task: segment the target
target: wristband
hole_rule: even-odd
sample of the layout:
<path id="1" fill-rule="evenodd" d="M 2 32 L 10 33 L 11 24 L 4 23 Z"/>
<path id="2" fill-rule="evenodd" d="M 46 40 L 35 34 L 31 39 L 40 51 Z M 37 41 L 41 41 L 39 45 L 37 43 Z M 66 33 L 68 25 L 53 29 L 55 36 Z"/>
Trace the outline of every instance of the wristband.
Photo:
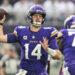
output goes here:
<path id="1" fill-rule="evenodd" d="M 3 23 L 0 23 L 1 26 L 3 26 Z"/>
<path id="2" fill-rule="evenodd" d="M 48 48 L 47 52 L 49 52 L 47 53 L 53 57 L 56 55 L 56 50 L 54 50 L 50 48 Z"/>

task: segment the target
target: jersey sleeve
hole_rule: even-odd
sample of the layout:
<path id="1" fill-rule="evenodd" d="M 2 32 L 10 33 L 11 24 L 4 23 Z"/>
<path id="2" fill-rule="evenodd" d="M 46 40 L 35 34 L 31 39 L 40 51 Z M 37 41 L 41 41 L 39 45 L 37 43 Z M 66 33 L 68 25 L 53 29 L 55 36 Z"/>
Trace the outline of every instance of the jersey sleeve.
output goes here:
<path id="1" fill-rule="evenodd" d="M 52 27 L 51 26 L 50 32 L 49 43 L 49 47 L 53 49 L 58 49 L 56 38 L 58 32 L 56 28 Z"/>
<path id="2" fill-rule="evenodd" d="M 7 34 L 7 42 L 10 43 L 18 42 L 18 40 L 19 34 L 18 34 L 20 30 L 19 29 L 17 26 L 14 30 L 14 32 L 12 33 Z"/>
<path id="3" fill-rule="evenodd" d="M 55 37 L 53 37 L 49 39 L 49 47 L 53 49 L 59 49 L 57 43 L 57 41 Z"/>
<path id="4" fill-rule="evenodd" d="M 51 30 L 50 38 L 55 37 L 57 36 L 58 30 L 56 28 L 52 27 Z"/>
<path id="5" fill-rule="evenodd" d="M 60 30 L 57 34 L 56 39 L 58 39 L 63 38 L 65 33 L 66 33 L 66 29 L 64 29 Z"/>

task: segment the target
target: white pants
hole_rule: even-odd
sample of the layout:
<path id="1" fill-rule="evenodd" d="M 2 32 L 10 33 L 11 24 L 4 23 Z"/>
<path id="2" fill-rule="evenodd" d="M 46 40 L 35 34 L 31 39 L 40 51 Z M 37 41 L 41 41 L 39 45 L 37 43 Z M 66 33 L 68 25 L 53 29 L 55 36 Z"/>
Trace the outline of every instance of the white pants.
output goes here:
<path id="1" fill-rule="evenodd" d="M 20 68 L 19 73 L 15 74 L 18 75 L 26 75 L 27 73 L 27 71 L 22 69 L 21 70 Z"/>
<path id="2" fill-rule="evenodd" d="M 63 70 L 63 75 L 70 75 L 70 73 L 68 71 L 68 67 L 64 67 Z"/>

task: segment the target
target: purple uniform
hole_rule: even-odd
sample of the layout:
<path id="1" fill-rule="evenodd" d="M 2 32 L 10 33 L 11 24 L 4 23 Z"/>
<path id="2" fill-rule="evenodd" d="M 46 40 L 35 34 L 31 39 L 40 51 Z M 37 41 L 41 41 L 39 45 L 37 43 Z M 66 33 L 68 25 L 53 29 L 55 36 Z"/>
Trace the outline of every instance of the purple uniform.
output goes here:
<path id="1" fill-rule="evenodd" d="M 63 52 L 65 60 L 65 67 L 70 67 L 68 69 L 71 74 L 71 75 L 75 75 L 75 70 L 74 72 L 75 68 L 75 65 L 74 67 L 75 63 L 75 29 L 63 29 L 61 30 L 60 30 L 58 34 L 58 38 L 62 38 L 63 42 Z"/>
<path id="2" fill-rule="evenodd" d="M 55 28 L 51 27 L 52 28 L 48 27 L 41 27 L 41 29 L 37 32 L 32 32 L 29 27 L 21 26 L 19 26 L 15 28 L 14 33 L 12 33 L 8 34 L 8 43 L 12 43 L 17 42 L 21 45 L 21 55 L 20 64 L 19 68 L 22 69 L 27 70 L 29 73 L 26 75 L 33 75 L 31 74 L 38 75 L 43 72 L 46 72 L 45 68 L 47 63 L 48 57 L 48 53 L 43 50 L 45 49 L 42 48 L 40 43 L 38 42 L 41 41 L 43 42 L 43 37 L 46 37 L 49 41 L 49 43 L 48 43 L 50 47 L 50 48 L 54 49 L 58 49 L 56 42 L 55 36 L 57 32 L 57 30 Z"/>
<path id="3" fill-rule="evenodd" d="M 62 33 L 62 36 L 61 36 L 63 40 L 63 53 L 65 57 L 65 61 L 68 62 L 73 61 L 71 60 L 75 60 L 75 29 L 65 29 L 61 30 L 58 34 L 59 38 Z M 74 61 L 74 63 L 75 63 L 75 62 Z M 70 64 L 71 64 L 71 63 L 70 62 Z"/>

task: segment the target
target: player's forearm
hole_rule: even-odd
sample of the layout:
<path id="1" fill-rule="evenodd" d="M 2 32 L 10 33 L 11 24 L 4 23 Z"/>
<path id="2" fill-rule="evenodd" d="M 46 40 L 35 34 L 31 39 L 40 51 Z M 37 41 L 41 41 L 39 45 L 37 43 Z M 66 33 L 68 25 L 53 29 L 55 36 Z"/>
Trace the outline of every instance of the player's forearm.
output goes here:
<path id="1" fill-rule="evenodd" d="M 53 58 L 57 59 L 61 59 L 62 56 L 60 51 L 58 50 L 56 50 L 56 54 Z"/>
<path id="2" fill-rule="evenodd" d="M 47 49 L 48 54 L 52 56 L 53 58 L 57 59 L 61 59 L 61 52 L 58 50 L 54 50 L 50 48 Z"/>
<path id="3" fill-rule="evenodd" d="M 0 43 L 6 43 L 7 41 L 7 35 L 0 35 Z"/>
<path id="4" fill-rule="evenodd" d="M 3 26 L 1 24 L 0 26 L 0 36 L 4 35 L 3 30 Z"/>
<path id="5" fill-rule="evenodd" d="M 4 26 L 0 25 L 0 42 L 4 43 L 2 42 L 6 43 L 7 41 L 7 35 L 4 35 L 3 31 L 3 27 Z"/>

